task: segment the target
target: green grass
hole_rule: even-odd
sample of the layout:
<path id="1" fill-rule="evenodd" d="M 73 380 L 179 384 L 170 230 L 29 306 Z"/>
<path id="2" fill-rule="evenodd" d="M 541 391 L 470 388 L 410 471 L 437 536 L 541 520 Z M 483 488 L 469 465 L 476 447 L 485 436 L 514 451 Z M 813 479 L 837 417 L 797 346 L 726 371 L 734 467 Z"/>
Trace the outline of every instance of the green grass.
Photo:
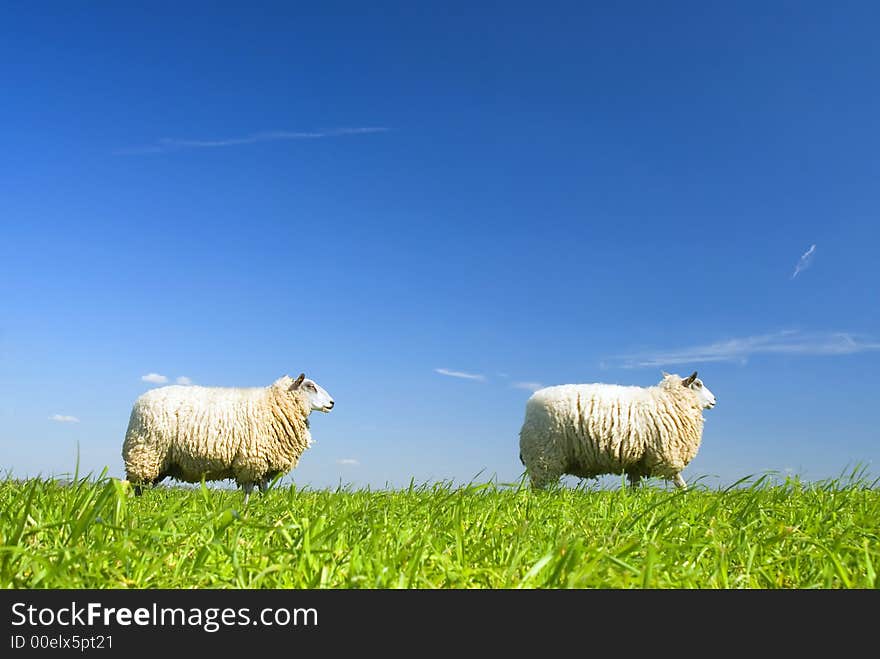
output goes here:
<path id="1" fill-rule="evenodd" d="M 792 477 L 779 484 L 764 476 L 721 491 L 698 486 L 682 493 L 653 484 L 638 490 L 574 488 L 543 492 L 488 483 L 464 486 L 440 483 L 395 490 L 302 490 L 292 486 L 253 496 L 245 510 L 240 491 L 205 488 L 156 488 L 135 499 L 126 483 L 103 477 L 86 477 L 64 484 L 52 480 L 0 481 L 0 588 L 769 588 L 867 588 L 880 586 L 880 490 L 857 476 L 809 484 Z"/>

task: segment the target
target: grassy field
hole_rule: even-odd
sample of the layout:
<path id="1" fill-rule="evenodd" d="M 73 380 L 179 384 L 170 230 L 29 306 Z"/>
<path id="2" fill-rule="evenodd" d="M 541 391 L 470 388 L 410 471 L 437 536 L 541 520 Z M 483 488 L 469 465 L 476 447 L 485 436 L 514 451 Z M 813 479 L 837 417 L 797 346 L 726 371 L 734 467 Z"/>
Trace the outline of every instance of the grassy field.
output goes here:
<path id="1" fill-rule="evenodd" d="M 863 588 L 880 586 L 880 492 L 874 484 L 857 476 L 818 483 L 752 478 L 725 490 L 696 487 L 679 493 L 654 482 L 637 490 L 573 488 L 544 492 L 489 483 L 465 486 L 430 484 L 402 490 L 304 490 L 293 487 L 275 488 L 262 497 L 255 494 L 244 510 L 241 491 L 206 488 L 156 488 L 135 499 L 126 483 L 110 478 L 78 478 L 65 485 L 51 480 L 0 481 L 0 587 L 7 588 L 653 588 Z"/>

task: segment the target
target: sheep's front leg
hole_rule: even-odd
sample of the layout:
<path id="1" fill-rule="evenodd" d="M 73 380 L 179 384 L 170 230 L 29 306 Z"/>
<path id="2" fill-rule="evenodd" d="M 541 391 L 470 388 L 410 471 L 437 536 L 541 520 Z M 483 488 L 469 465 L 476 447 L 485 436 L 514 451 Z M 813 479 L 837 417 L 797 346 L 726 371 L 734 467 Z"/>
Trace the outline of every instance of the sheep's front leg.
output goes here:
<path id="1" fill-rule="evenodd" d="M 680 489 L 685 490 L 687 489 L 687 485 L 680 473 L 679 473 L 674 476 L 674 484 Z"/>

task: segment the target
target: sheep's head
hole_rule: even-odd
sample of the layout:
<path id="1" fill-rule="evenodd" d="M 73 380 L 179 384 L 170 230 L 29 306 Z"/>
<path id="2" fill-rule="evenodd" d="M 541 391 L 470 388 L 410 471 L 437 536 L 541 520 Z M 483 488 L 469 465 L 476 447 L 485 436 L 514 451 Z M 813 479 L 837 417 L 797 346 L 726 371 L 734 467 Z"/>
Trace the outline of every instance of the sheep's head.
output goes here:
<path id="1" fill-rule="evenodd" d="M 312 380 L 306 378 L 302 372 L 292 383 L 288 389 L 289 392 L 297 391 L 304 395 L 310 406 L 310 411 L 320 411 L 326 413 L 330 411 L 334 406 L 334 401 L 327 391 Z"/>
<path id="2" fill-rule="evenodd" d="M 676 375 L 663 372 L 664 379 L 662 384 L 668 387 L 673 386 L 682 386 L 687 388 L 696 394 L 698 402 L 702 409 L 710 409 L 714 407 L 716 403 L 716 399 L 714 395 L 703 383 L 697 376 L 697 372 L 695 370 L 691 375 L 683 379 Z"/>
<path id="3" fill-rule="evenodd" d="M 714 395 L 703 383 L 697 376 L 697 372 L 695 371 L 689 376 L 682 380 L 681 384 L 695 392 L 703 409 L 710 409 L 714 407 L 716 403 L 716 399 Z"/>

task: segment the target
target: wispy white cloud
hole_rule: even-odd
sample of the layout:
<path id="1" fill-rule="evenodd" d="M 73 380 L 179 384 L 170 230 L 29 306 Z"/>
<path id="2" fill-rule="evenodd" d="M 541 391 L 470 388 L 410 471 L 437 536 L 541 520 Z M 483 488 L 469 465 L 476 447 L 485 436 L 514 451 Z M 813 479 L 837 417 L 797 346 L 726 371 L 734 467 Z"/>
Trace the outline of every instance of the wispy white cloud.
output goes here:
<path id="1" fill-rule="evenodd" d="M 117 155 L 129 155 L 159 153 L 188 149 L 213 148 L 246 145 L 262 142 L 269 142 L 299 140 L 306 140 L 387 132 L 390 129 L 383 127 L 357 127 L 355 128 L 344 128 L 322 131 L 275 131 L 255 133 L 238 137 L 211 139 L 162 138 L 155 144 L 116 151 Z"/>
<path id="2" fill-rule="evenodd" d="M 149 373 L 142 376 L 141 379 L 142 381 L 154 384 L 162 384 L 168 382 L 168 378 L 166 376 L 156 373 Z"/>
<path id="3" fill-rule="evenodd" d="M 337 460 L 337 464 L 351 466 L 357 466 L 360 464 L 358 460 L 351 458 L 345 458 Z"/>
<path id="4" fill-rule="evenodd" d="M 750 356 L 759 354 L 820 355 L 843 355 L 880 350 L 880 341 L 845 332 L 804 332 L 797 330 L 786 330 L 767 334 L 723 340 L 704 345 L 665 350 L 648 351 L 609 358 L 606 362 L 626 368 L 655 367 L 670 365 L 710 362 L 745 362 Z"/>
<path id="5" fill-rule="evenodd" d="M 193 384 L 192 380 L 188 377 L 184 376 L 180 376 L 176 378 L 176 384 L 181 385 L 191 385 Z"/>
<path id="6" fill-rule="evenodd" d="M 801 272 L 807 269 L 811 263 L 817 246 L 813 243 L 810 247 L 800 258 L 791 277 L 793 280 Z"/>
<path id="7" fill-rule="evenodd" d="M 533 392 L 543 388 L 543 384 L 539 382 L 524 381 L 522 382 L 515 382 L 510 385 L 515 388 L 527 390 Z"/>
<path id="8" fill-rule="evenodd" d="M 78 417 L 67 415 L 55 414 L 51 416 L 50 415 L 49 419 L 57 422 L 66 423 L 79 423 L 80 421 Z"/>
<path id="9" fill-rule="evenodd" d="M 479 374 L 473 374 L 465 372 L 452 370 L 444 368 L 436 368 L 435 372 L 442 375 L 458 378 L 479 381 L 486 381 L 486 376 Z"/>

